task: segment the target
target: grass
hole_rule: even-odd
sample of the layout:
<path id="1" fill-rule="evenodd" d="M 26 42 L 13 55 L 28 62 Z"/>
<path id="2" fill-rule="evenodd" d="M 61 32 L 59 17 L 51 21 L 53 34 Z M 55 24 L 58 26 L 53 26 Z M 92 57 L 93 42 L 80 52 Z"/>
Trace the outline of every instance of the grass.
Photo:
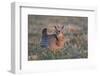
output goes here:
<path id="1" fill-rule="evenodd" d="M 29 61 L 34 60 L 47 60 L 62 59 L 72 59 L 83 58 L 87 58 L 88 56 L 88 37 L 87 39 L 88 35 L 87 33 L 88 29 L 88 18 L 86 17 L 82 17 L 66 16 L 51 16 L 35 15 L 29 15 L 28 18 L 28 59 Z M 48 49 L 40 47 L 41 32 L 44 27 L 48 27 L 49 25 L 51 28 L 53 24 L 53 27 L 55 23 L 56 25 L 56 23 L 61 25 L 65 25 L 63 26 L 67 27 L 69 23 L 70 24 L 71 24 L 76 26 L 82 29 L 77 33 L 79 34 L 77 34 L 73 32 L 71 33 L 72 32 L 67 32 L 67 30 L 65 27 L 64 33 L 64 35 L 67 39 L 67 37 L 71 40 L 68 42 L 66 42 L 64 48 L 60 50 L 61 51 L 55 54 L 51 51 Z"/>
<path id="2" fill-rule="evenodd" d="M 32 44 L 30 48 L 31 48 L 29 51 L 29 56 L 28 60 L 46 60 L 61 59 L 70 59 L 83 58 L 87 58 L 88 56 L 88 54 L 87 41 L 88 40 L 84 39 L 84 34 L 80 34 L 79 36 L 69 35 L 70 39 L 71 39 L 69 43 L 65 43 L 65 45 L 63 49 L 60 50 L 62 51 L 60 51 L 55 54 L 51 51 L 48 49 L 40 47 L 40 46 L 39 42 L 37 45 L 37 41 L 35 45 L 34 43 L 34 47 Z"/>

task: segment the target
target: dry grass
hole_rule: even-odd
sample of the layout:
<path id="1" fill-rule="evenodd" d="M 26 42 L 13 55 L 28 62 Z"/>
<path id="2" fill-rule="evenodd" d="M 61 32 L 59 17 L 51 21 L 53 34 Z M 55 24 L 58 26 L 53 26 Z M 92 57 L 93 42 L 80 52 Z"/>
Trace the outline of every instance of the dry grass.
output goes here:
<path id="1" fill-rule="evenodd" d="M 28 60 L 45 60 L 60 59 L 70 59 L 83 58 L 87 58 L 88 56 L 88 37 L 87 39 L 88 35 L 87 30 L 88 29 L 87 25 L 88 27 L 88 18 L 86 17 L 71 17 L 65 16 L 67 17 L 53 16 L 43 16 L 29 15 L 28 18 Z M 68 41 L 65 44 L 64 48 L 59 51 L 59 52 L 55 54 L 48 49 L 40 47 L 41 33 L 42 29 L 45 27 L 49 28 L 51 32 L 52 32 L 50 28 L 51 26 L 52 28 L 54 24 L 58 24 L 63 25 L 65 26 L 64 33 L 64 35 Z M 69 26 L 70 23 L 70 28 Z M 74 31 L 71 31 L 72 30 Z"/>

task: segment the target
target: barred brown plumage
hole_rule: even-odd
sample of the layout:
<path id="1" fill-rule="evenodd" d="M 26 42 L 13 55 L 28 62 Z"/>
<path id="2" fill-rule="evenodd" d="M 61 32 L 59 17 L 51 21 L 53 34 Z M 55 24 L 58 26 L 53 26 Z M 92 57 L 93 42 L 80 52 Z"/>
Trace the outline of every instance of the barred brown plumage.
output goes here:
<path id="1" fill-rule="evenodd" d="M 41 47 L 48 48 L 55 53 L 60 49 L 64 47 L 65 39 L 63 31 L 64 26 L 61 27 L 55 26 L 55 32 L 57 33 L 49 35 L 47 32 L 47 28 L 44 28 L 42 31 L 42 36 L 41 43 Z"/>

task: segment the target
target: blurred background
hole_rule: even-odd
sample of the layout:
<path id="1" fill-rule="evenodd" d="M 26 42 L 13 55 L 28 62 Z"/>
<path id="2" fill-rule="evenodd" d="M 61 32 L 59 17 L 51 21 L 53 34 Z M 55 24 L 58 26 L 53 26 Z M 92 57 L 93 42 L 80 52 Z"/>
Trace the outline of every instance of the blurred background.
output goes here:
<path id="1" fill-rule="evenodd" d="M 88 37 L 88 17 L 82 17 L 66 16 L 55 16 L 39 15 L 28 15 L 28 60 L 41 60 L 58 59 L 65 59 L 86 58 L 88 57 L 88 43 L 87 45 L 88 39 L 87 41 Z M 64 31 L 63 29 L 65 38 L 67 40 L 63 49 L 61 49 L 61 52 L 56 55 L 54 54 L 49 50 L 45 48 L 42 48 L 40 45 L 41 38 L 42 36 L 42 32 L 43 28 L 47 28 L 48 32 L 48 34 L 52 34 L 56 31 L 55 30 L 54 26 L 58 26 L 59 24 L 60 26 L 64 25 Z"/>

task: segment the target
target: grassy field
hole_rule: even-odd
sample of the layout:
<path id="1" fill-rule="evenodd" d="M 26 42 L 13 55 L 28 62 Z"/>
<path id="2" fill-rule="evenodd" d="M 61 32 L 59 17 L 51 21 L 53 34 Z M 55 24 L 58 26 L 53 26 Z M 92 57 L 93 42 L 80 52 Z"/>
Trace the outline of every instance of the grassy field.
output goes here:
<path id="1" fill-rule="evenodd" d="M 61 59 L 70 59 L 83 58 L 87 58 L 88 56 L 88 18 L 86 17 L 79 17 L 63 16 L 49 16 L 33 15 L 28 15 L 28 58 L 29 62 L 31 60 L 44 60 Z M 69 39 L 69 42 L 66 42 L 64 46 L 65 47 L 61 49 L 61 51 L 56 54 L 55 54 L 51 51 L 48 49 L 40 47 L 41 33 L 43 28 L 45 27 L 50 29 L 50 28 L 52 29 L 55 24 L 65 25 L 63 26 L 65 26 L 64 31 L 64 35 L 66 39 Z M 77 31 L 70 31 L 69 28 L 69 24 L 71 28 L 72 27 Z"/>

